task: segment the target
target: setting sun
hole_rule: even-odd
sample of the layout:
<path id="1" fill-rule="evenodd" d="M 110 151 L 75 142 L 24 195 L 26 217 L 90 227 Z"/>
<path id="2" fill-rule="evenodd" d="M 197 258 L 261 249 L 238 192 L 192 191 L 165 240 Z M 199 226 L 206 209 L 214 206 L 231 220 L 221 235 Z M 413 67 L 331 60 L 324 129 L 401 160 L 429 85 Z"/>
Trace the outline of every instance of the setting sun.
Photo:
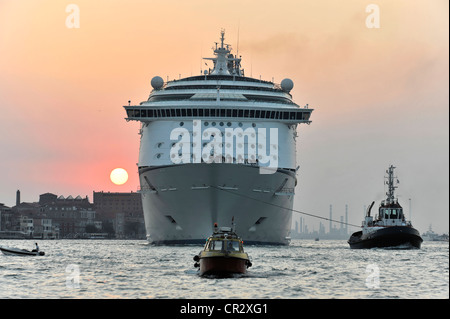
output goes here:
<path id="1" fill-rule="evenodd" d="M 110 178 L 113 183 L 117 185 L 121 185 L 127 182 L 128 178 L 128 174 L 126 170 L 122 168 L 117 168 L 113 170 L 110 175 Z"/>

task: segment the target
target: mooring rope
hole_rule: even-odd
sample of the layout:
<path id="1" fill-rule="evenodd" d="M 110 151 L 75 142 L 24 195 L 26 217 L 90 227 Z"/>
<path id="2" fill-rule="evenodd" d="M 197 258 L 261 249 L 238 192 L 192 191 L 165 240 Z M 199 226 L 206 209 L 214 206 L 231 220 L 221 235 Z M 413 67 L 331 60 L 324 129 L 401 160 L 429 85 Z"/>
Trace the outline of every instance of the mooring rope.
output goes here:
<path id="1" fill-rule="evenodd" d="M 210 187 L 238 196 L 239 196 L 250 199 L 269 205 L 279 208 L 291 211 L 297 213 L 309 216 L 316 218 L 325 220 L 350 226 L 360 228 L 361 226 L 348 223 L 341 221 L 335 220 L 325 217 L 305 212 L 300 211 L 293 209 L 285 207 L 272 203 L 264 201 L 242 194 L 233 192 L 229 190 L 218 187 L 211 185 L 210 186 Z"/>

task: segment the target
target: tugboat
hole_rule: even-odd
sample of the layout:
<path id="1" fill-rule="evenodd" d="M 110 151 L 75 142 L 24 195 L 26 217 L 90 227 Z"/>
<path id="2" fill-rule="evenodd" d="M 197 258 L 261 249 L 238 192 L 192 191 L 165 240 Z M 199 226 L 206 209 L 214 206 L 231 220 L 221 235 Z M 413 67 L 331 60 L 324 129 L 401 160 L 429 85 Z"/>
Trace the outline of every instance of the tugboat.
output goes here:
<path id="1" fill-rule="evenodd" d="M 395 168 L 392 164 L 386 172 L 388 174 L 386 183 L 388 186 L 387 199 L 382 201 L 379 207 L 378 215 L 374 218 L 369 214 L 375 202 L 372 202 L 367 211 L 366 217 L 362 224 L 362 231 L 354 232 L 348 241 L 350 248 L 355 249 L 381 247 L 379 248 L 390 247 L 419 248 L 423 240 L 417 230 L 412 227 L 411 221 L 406 221 L 404 216 L 403 209 L 394 195 L 395 188 L 394 171 Z"/>
<path id="2" fill-rule="evenodd" d="M 252 266 L 249 256 L 244 251 L 242 239 L 235 233 L 234 216 L 232 222 L 232 227 L 218 227 L 217 223 L 214 224 L 214 233 L 208 238 L 203 250 L 193 258 L 195 262 L 194 266 L 199 268 L 199 275 L 201 276 L 210 275 L 224 277 L 236 274 L 245 274 L 248 268 Z"/>

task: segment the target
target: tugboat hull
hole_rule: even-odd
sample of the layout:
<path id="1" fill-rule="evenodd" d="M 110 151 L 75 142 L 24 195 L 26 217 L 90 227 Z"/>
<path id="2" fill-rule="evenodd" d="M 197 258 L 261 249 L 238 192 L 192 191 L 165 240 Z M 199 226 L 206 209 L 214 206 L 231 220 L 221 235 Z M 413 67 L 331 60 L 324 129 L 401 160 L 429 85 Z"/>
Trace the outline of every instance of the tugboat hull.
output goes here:
<path id="1" fill-rule="evenodd" d="M 248 260 L 239 258 L 231 257 L 207 257 L 205 258 L 201 258 L 199 263 L 200 265 L 200 276 L 207 275 L 225 276 L 233 274 L 245 274 L 247 271 Z"/>
<path id="2" fill-rule="evenodd" d="M 359 249 L 392 247 L 401 246 L 409 246 L 412 248 L 420 248 L 423 241 L 419 233 L 415 228 L 403 226 L 393 226 L 391 227 L 386 227 L 366 234 L 362 234 L 362 231 L 356 232 L 351 236 L 348 242 L 351 249 Z"/>

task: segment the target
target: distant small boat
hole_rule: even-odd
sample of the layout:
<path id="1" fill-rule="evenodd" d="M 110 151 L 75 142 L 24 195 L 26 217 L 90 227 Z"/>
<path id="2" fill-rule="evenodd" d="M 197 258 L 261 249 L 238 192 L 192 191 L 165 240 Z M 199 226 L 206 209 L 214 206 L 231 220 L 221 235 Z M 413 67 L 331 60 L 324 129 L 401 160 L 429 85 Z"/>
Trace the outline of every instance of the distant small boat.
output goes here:
<path id="1" fill-rule="evenodd" d="M 232 223 L 232 227 L 224 227 L 218 228 L 216 223 L 214 226 L 214 232 L 208 239 L 202 251 L 198 255 L 194 256 L 195 267 L 199 267 L 200 272 L 200 276 L 209 275 L 226 276 L 232 274 L 244 274 L 248 268 L 252 265 L 248 254 L 244 252 L 243 246 L 243 242 L 240 237 L 238 237 L 234 230 L 234 223 Z"/>
<path id="2" fill-rule="evenodd" d="M 25 256 L 44 256 L 46 252 L 33 250 L 31 251 L 23 249 L 6 247 L 0 246 L 0 249 L 4 255 L 8 255 Z"/>

